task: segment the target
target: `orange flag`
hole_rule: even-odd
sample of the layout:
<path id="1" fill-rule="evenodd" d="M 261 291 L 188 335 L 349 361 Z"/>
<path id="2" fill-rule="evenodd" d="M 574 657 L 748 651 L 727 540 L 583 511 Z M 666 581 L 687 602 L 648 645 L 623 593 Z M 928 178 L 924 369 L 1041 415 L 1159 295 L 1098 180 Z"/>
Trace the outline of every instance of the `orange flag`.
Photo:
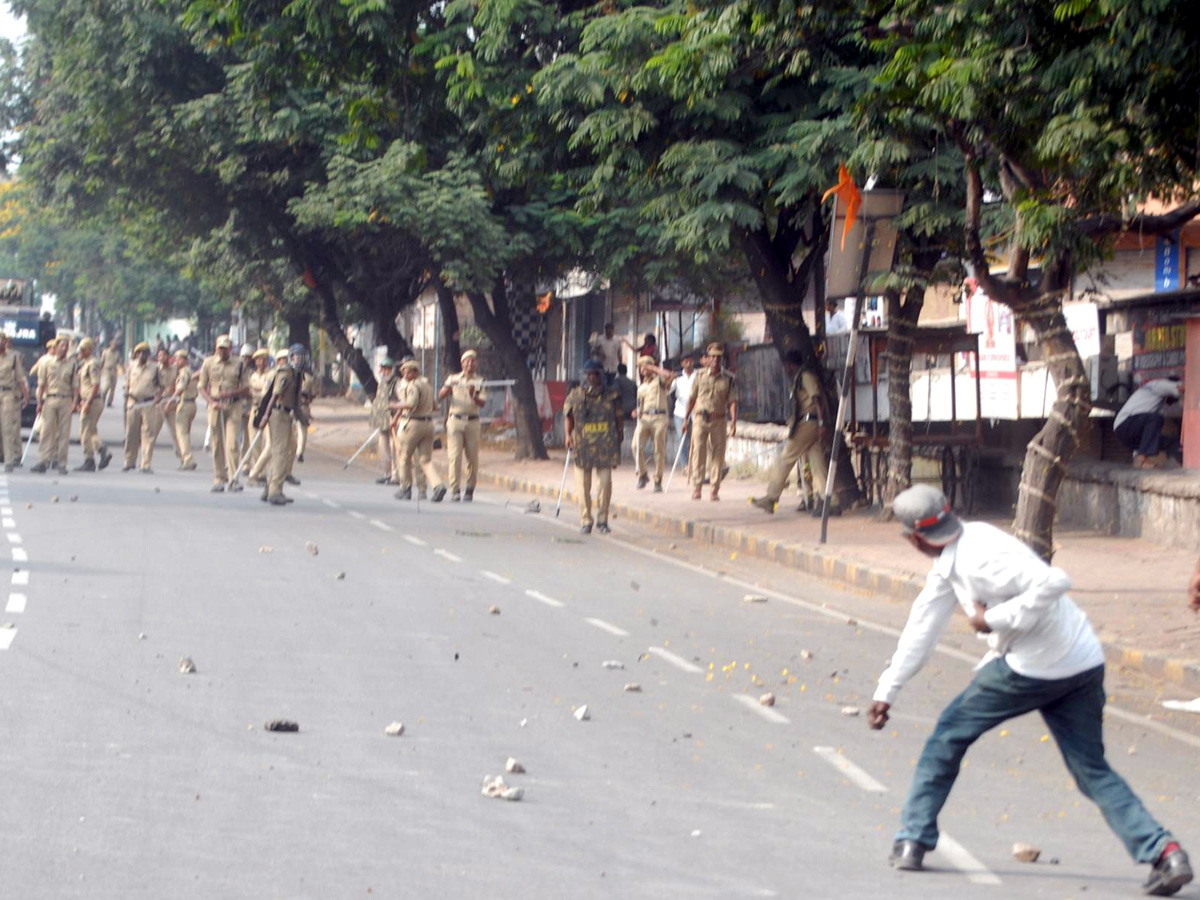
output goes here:
<path id="1" fill-rule="evenodd" d="M 825 192 L 822 198 L 822 204 L 832 195 L 836 195 L 846 209 L 846 218 L 841 240 L 841 249 L 844 250 L 846 238 L 854 224 L 862 201 L 860 192 L 854 184 L 844 163 L 839 163 L 839 172 L 837 184 Z"/>
<path id="2" fill-rule="evenodd" d="M 539 314 L 543 314 L 547 313 L 550 307 L 554 292 L 551 290 L 543 295 L 537 296 L 537 300 L 536 307 Z"/>

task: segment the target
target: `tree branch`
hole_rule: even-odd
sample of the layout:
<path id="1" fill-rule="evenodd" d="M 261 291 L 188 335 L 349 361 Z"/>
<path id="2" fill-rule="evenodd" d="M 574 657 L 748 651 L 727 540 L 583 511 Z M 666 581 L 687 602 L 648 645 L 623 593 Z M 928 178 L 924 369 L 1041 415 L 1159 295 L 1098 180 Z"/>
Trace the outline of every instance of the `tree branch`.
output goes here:
<path id="1" fill-rule="evenodd" d="M 1158 215 L 1136 215 L 1128 220 L 1116 215 L 1107 214 L 1086 218 L 1080 221 L 1079 228 L 1085 235 L 1095 238 L 1126 232 L 1136 232 L 1152 235 L 1160 235 L 1169 233 L 1200 215 L 1200 198 L 1184 204 L 1169 212 Z"/>

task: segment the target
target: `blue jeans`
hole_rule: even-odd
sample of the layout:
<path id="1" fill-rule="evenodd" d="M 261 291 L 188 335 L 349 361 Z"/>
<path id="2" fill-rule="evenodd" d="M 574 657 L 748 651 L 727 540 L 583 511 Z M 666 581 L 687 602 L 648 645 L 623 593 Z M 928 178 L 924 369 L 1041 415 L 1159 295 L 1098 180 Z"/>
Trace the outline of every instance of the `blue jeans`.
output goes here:
<path id="1" fill-rule="evenodd" d="M 1081 792 L 1098 805 L 1108 823 L 1138 863 L 1155 863 L 1171 837 L 1153 818 L 1129 786 L 1105 760 L 1102 733 L 1102 713 L 1105 702 L 1103 665 L 1065 679 L 1045 680 L 1024 677 L 1014 672 L 1003 659 L 996 659 L 979 671 L 970 685 L 943 711 L 916 767 L 913 783 L 901 814 L 901 827 L 896 839 L 914 839 L 932 850 L 938 841 L 937 817 L 948 797 L 968 748 L 983 734 L 1006 721 L 1035 710 L 1040 712 Z"/>

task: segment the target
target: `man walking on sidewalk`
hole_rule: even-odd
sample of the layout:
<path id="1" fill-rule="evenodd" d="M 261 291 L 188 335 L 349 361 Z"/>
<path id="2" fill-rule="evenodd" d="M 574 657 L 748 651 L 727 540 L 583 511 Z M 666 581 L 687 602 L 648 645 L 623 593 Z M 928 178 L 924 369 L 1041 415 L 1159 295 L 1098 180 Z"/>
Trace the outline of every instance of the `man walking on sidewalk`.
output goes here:
<path id="1" fill-rule="evenodd" d="M 1110 826 L 1135 860 L 1153 866 L 1143 892 L 1157 896 L 1173 895 L 1193 878 L 1187 854 L 1149 813 L 1124 780 L 1111 769 L 1105 757 L 1102 730 L 1104 699 L 1104 654 L 1087 618 L 1067 594 L 1071 582 L 1064 571 L 1049 566 L 1017 539 L 986 523 L 959 521 L 940 490 L 921 484 L 899 494 L 892 507 L 913 547 L 936 561 L 913 607 L 890 665 L 881 676 L 867 720 L 872 730 L 884 727 L 896 695 L 927 661 L 956 606 L 962 608 L 976 632 L 986 638 L 989 650 L 977 667 L 973 681 L 943 712 L 919 759 L 890 859 L 896 869 L 917 870 L 939 839 L 937 819 L 955 781 L 967 750 L 984 733 L 1008 720 L 1036 710 L 1042 715 L 1082 793 L 1098 805 Z"/>

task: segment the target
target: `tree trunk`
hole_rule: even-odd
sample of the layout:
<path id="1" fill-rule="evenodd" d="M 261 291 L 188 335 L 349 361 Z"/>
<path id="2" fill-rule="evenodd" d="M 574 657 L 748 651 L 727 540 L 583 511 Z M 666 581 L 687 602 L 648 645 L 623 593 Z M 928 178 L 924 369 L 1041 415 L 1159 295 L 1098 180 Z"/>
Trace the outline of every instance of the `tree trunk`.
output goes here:
<path id="1" fill-rule="evenodd" d="M 491 305 L 484 294 L 472 291 L 467 294 L 477 324 L 491 342 L 499 357 L 506 377 L 515 380 L 513 392 L 517 442 L 515 459 L 548 459 L 537 405 L 532 376 L 523 353 L 517 344 L 513 335 L 508 303 L 507 289 L 501 277 L 493 288 Z"/>
<path id="2" fill-rule="evenodd" d="M 1056 384 L 1056 400 L 1046 423 L 1027 447 L 1012 532 L 1048 562 L 1053 558 L 1054 550 L 1052 538 L 1058 492 L 1066 472 L 1066 467 L 1080 443 L 1080 431 L 1086 426 L 1091 408 L 1090 383 L 1079 353 L 1062 311 L 1061 296 L 1057 292 L 1013 309 L 1031 326 L 1039 341 L 1047 367 Z"/>
<path id="3" fill-rule="evenodd" d="M 440 277 L 434 276 L 434 283 L 442 322 L 444 353 L 444 362 L 445 372 L 460 372 L 462 350 L 460 342 L 460 327 L 454 293 L 443 282 Z"/>
<path id="4" fill-rule="evenodd" d="M 311 316 L 308 310 L 289 310 L 285 317 L 288 334 L 288 342 L 289 346 L 300 344 L 306 347 L 310 347 L 311 339 L 310 331 L 311 325 Z"/>
<path id="5" fill-rule="evenodd" d="M 890 504 L 898 494 L 912 485 L 912 436 L 911 367 L 915 332 L 924 298 L 922 289 L 909 289 L 903 303 L 899 291 L 889 290 L 886 294 L 888 321 L 888 391 L 889 413 L 888 450 L 888 476 L 883 488 L 885 515 L 890 517 Z"/>
<path id="6" fill-rule="evenodd" d="M 411 348 L 397 328 L 397 317 L 408 302 L 408 298 L 389 297 L 374 305 L 376 338 L 377 342 L 386 346 L 388 355 L 398 362 L 402 358 L 411 354 Z"/>
<path id="7" fill-rule="evenodd" d="M 368 396 L 374 398 L 378 384 L 369 362 L 358 349 L 350 343 L 340 322 L 336 299 L 331 289 L 325 283 L 315 280 L 309 272 L 305 278 L 310 288 L 316 292 L 321 302 L 319 309 L 319 321 L 335 349 L 341 354 L 344 363 L 350 366 L 357 376 Z"/>

